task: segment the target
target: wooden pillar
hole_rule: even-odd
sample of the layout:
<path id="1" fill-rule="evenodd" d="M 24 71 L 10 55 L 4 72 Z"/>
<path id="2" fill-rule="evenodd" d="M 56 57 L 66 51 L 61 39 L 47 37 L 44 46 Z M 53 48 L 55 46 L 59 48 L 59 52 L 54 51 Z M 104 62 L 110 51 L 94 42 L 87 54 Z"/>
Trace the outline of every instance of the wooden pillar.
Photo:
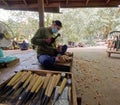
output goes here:
<path id="1" fill-rule="evenodd" d="M 38 6 L 39 18 L 39 27 L 44 27 L 44 0 L 38 0 Z"/>

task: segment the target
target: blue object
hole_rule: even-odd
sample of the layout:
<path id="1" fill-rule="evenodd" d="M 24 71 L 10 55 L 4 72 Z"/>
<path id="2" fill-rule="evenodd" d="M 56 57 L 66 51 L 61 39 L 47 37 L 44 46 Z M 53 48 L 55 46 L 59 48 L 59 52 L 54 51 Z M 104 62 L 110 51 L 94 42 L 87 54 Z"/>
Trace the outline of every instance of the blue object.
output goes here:
<path id="1" fill-rule="evenodd" d="M 4 56 L 3 51 L 0 47 L 0 57 L 3 57 Z"/>
<path id="2" fill-rule="evenodd" d="M 66 52 L 68 47 L 66 46 L 68 45 L 63 45 L 62 48 L 62 53 L 65 53 Z"/>
<path id="3" fill-rule="evenodd" d="M 29 43 L 19 43 L 19 48 L 22 50 L 28 50 L 29 46 Z"/>
<path id="4" fill-rule="evenodd" d="M 58 52 L 58 54 L 64 55 L 64 54 L 67 50 L 68 46 L 67 48 L 67 45 L 63 45 L 62 48 L 62 52 Z"/>
<path id="5" fill-rule="evenodd" d="M 55 62 L 55 57 L 52 57 L 48 55 L 41 55 L 37 57 L 39 62 L 42 66 L 49 67 L 53 66 L 53 65 Z"/>
<path id="6" fill-rule="evenodd" d="M 0 63 L 8 63 L 12 61 L 17 59 L 17 57 L 14 57 L 7 56 L 3 57 L 0 57 Z"/>
<path id="7" fill-rule="evenodd" d="M 17 59 L 17 57 L 12 56 L 14 57 L 10 56 L 4 56 L 2 49 L 0 47 L 0 64 L 3 64 L 8 63 L 12 61 Z"/>

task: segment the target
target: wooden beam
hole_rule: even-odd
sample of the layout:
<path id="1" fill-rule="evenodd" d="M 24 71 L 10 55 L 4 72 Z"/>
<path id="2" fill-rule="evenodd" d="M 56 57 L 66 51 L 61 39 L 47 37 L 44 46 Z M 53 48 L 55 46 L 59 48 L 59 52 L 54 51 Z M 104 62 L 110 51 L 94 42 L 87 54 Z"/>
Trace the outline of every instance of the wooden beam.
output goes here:
<path id="1" fill-rule="evenodd" d="M 7 2 L 4 0 L 0 0 L 7 6 L 9 6 Z"/>
<path id="2" fill-rule="evenodd" d="M 111 0 L 106 0 L 106 3 L 104 4 L 108 4 L 110 1 Z"/>
<path id="3" fill-rule="evenodd" d="M 66 0 L 66 6 L 68 4 L 68 0 Z"/>
<path id="4" fill-rule="evenodd" d="M 39 27 L 44 27 L 44 0 L 38 0 L 38 6 L 39 18 Z"/>
<path id="5" fill-rule="evenodd" d="M 109 2 L 108 6 L 107 4 L 106 6 L 105 2 L 99 1 L 100 2 L 96 1 L 92 2 L 88 1 L 90 2 L 86 5 L 88 6 L 85 5 L 85 2 L 80 2 L 76 1 L 78 2 L 69 2 L 69 4 L 67 5 L 63 2 L 60 3 L 60 7 L 63 8 L 75 8 L 84 7 L 118 7 L 117 3 L 118 5 L 120 2 L 120 1 L 113 1 Z"/>
<path id="6" fill-rule="evenodd" d="M 26 1 L 27 0 L 23 0 L 24 3 L 27 7 L 28 5 Z"/>
<path id="7" fill-rule="evenodd" d="M 88 4 L 89 0 L 86 0 L 86 7 Z"/>
<path id="8" fill-rule="evenodd" d="M 46 4 L 47 6 L 48 4 L 48 0 L 45 0 Z"/>
<path id="9" fill-rule="evenodd" d="M 60 5 L 60 3 L 50 3 L 47 5 L 48 4 L 44 4 L 44 7 L 59 7 Z M 12 5 L 11 8 L 22 8 L 20 9 L 24 8 L 22 9 L 26 8 L 26 6 L 23 4 L 15 4 L 17 5 Z M 34 8 L 38 8 L 38 4 L 36 2 L 35 4 L 31 4 L 27 6 L 27 8 L 31 8 L 30 9 Z M 3 6 L 2 6 L 0 7 L 5 7 Z"/>

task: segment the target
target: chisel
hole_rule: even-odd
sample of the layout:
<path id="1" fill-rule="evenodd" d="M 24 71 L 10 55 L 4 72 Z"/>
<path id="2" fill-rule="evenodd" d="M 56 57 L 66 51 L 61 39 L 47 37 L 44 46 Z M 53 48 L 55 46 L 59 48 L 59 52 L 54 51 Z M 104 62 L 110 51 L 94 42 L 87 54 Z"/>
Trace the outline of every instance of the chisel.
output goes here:
<path id="1" fill-rule="evenodd" d="M 7 94 L 6 96 L 7 98 L 13 95 L 15 91 L 21 87 L 24 83 L 27 78 L 31 75 L 31 71 L 27 72 L 25 72 L 21 77 L 19 82 L 15 85 L 14 86 Z"/>
<path id="2" fill-rule="evenodd" d="M 18 99 L 19 97 L 26 88 L 33 77 L 33 75 L 32 73 L 24 83 L 22 87 L 18 90 L 17 96 L 15 96 L 15 97 L 11 102 L 11 103 L 15 103 Z"/>
<path id="3" fill-rule="evenodd" d="M 38 75 L 36 74 L 34 74 L 34 76 L 32 80 L 30 82 L 26 90 L 25 89 L 25 93 L 24 91 L 23 93 L 19 98 L 19 102 L 18 100 L 17 105 L 22 105 L 24 103 L 25 99 L 29 93 L 33 86 L 35 82 L 38 78 Z"/>
<path id="4" fill-rule="evenodd" d="M 6 91 L 6 95 L 4 92 L 2 99 L 1 97 L 0 102 L 7 100 L 10 96 L 12 96 L 15 90 L 21 86 L 21 82 L 20 82 L 23 76 L 27 75 L 27 72 L 23 72 L 22 75 L 13 83 L 17 82 L 14 86 L 10 87 L 12 88 L 8 90 L 10 91 Z"/>
<path id="5" fill-rule="evenodd" d="M 62 93 L 64 88 L 65 88 L 67 82 L 67 78 L 64 78 L 62 82 L 58 91 L 58 93 L 55 99 L 54 100 L 52 105 L 56 104 L 55 103 L 59 98 Z"/>
<path id="6" fill-rule="evenodd" d="M 31 105 L 35 105 L 38 100 L 39 97 L 37 96 L 40 96 L 41 92 L 38 91 L 40 91 L 44 81 L 45 77 L 42 77 L 41 82 L 35 92 L 31 99 L 30 103 L 28 104 Z"/>
<path id="7" fill-rule="evenodd" d="M 3 87 L 2 88 L 0 91 L 0 96 L 4 94 L 5 93 L 7 93 L 5 92 L 12 88 L 15 81 L 21 76 L 23 72 L 17 72 L 7 84 L 8 85 L 6 85 Z"/>
<path id="8" fill-rule="evenodd" d="M 39 97 L 37 102 L 34 102 L 38 104 L 36 105 L 40 105 L 42 100 L 42 98 L 45 92 L 45 90 L 47 86 L 50 79 L 51 75 L 52 74 L 48 73 L 45 78 L 43 85 L 43 86 L 40 91 L 40 96 L 37 97 Z"/>
<path id="9" fill-rule="evenodd" d="M 35 93 L 35 92 L 39 86 L 42 80 L 42 77 L 40 75 L 34 84 L 30 91 L 25 99 L 24 103 L 26 103 Z"/>
<path id="10" fill-rule="evenodd" d="M 46 89 L 44 98 L 43 99 L 41 104 L 39 105 L 47 105 L 50 99 L 51 95 L 53 91 L 56 80 L 56 75 L 53 75 L 50 79 L 50 80 Z"/>

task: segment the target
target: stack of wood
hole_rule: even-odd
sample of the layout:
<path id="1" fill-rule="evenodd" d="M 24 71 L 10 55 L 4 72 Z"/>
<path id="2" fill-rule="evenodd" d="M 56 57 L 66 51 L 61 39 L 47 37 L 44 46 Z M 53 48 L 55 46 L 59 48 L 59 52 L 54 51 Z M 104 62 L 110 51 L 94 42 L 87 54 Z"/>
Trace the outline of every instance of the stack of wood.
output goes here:
<path id="1" fill-rule="evenodd" d="M 59 63 L 71 63 L 73 58 L 73 53 L 69 52 L 67 52 L 63 55 L 59 56 L 60 61 L 57 62 Z"/>

